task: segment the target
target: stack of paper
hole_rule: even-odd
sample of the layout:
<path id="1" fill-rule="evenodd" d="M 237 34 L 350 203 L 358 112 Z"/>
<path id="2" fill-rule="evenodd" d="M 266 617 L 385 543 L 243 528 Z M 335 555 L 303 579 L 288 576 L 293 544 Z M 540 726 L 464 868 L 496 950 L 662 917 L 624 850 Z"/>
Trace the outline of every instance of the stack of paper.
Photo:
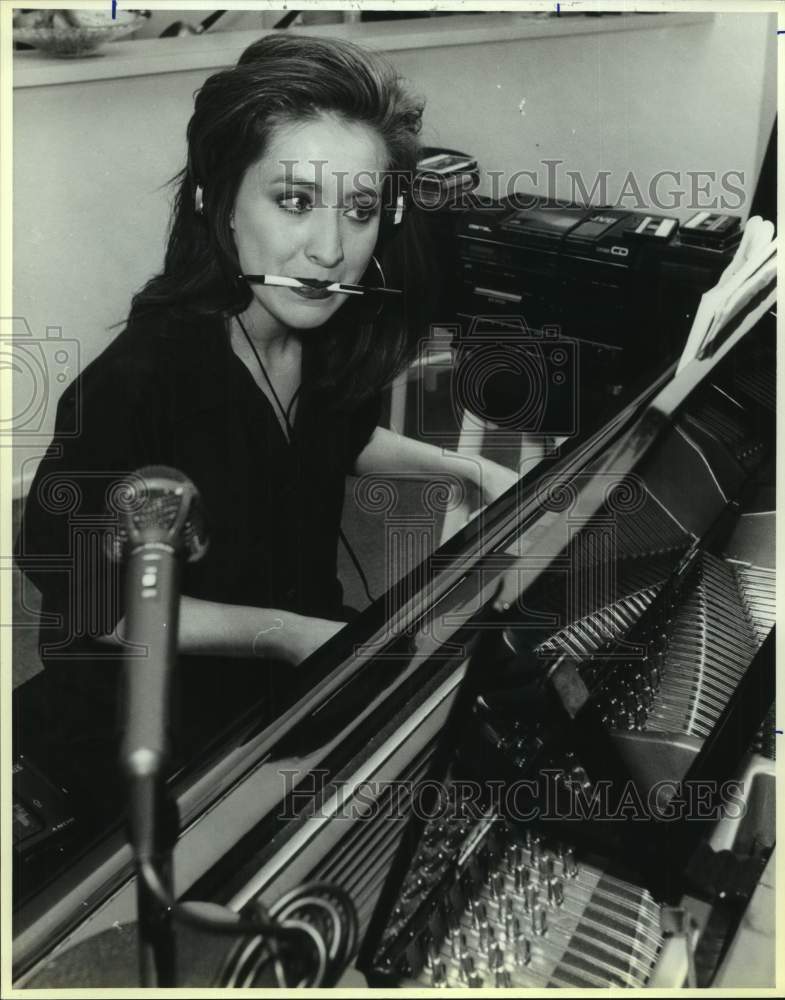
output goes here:
<path id="1" fill-rule="evenodd" d="M 748 220 L 740 243 L 735 255 L 716 285 L 703 295 L 677 369 L 677 374 L 693 360 L 710 356 L 729 334 L 737 329 L 740 320 L 751 327 L 773 304 L 776 298 L 776 243 L 773 224 L 756 215 Z"/>

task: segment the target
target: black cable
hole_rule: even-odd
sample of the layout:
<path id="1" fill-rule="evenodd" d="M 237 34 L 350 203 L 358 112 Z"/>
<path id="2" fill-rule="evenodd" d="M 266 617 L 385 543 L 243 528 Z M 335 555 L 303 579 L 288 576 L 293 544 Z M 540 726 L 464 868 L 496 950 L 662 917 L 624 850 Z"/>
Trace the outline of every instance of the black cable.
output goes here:
<path id="1" fill-rule="evenodd" d="M 238 323 L 256 359 L 280 413 L 283 417 L 288 439 L 290 443 L 294 442 L 294 432 L 289 417 L 292 407 L 300 392 L 301 386 L 298 386 L 285 410 L 259 354 L 239 315 L 236 316 Z M 374 603 L 375 598 L 372 594 L 362 566 L 342 528 L 339 528 L 339 535 L 359 576 L 370 603 Z"/>
<path id="2" fill-rule="evenodd" d="M 371 592 L 367 579 L 360 562 L 352 548 L 342 528 L 339 528 L 340 537 L 350 557 L 361 580 L 364 589 L 370 603 L 372 604 L 376 599 Z"/>
<path id="3" fill-rule="evenodd" d="M 313 946 L 320 957 L 319 967 L 312 982 L 308 978 L 311 970 L 307 970 L 302 986 L 330 986 L 337 981 L 356 949 L 358 933 L 357 914 L 351 897 L 342 887 L 319 881 L 307 882 L 286 894 L 268 910 L 260 900 L 255 900 L 243 911 L 236 913 L 224 906 L 194 902 L 178 903 L 172 898 L 161 880 L 153 863 L 149 859 L 139 861 L 138 874 L 148 890 L 175 921 L 206 931 L 241 937 L 226 959 L 221 975 L 221 982 L 234 981 L 243 976 L 250 986 L 267 962 L 279 963 L 282 957 L 290 957 L 293 961 L 302 962 L 308 944 Z M 328 918 L 324 929 L 314 924 L 314 911 Z M 280 985 L 286 985 L 285 971 L 282 966 L 275 971 Z"/>
<path id="4" fill-rule="evenodd" d="M 266 368 L 248 332 L 239 315 L 237 315 L 237 321 L 253 353 L 268 386 L 272 394 L 274 400 L 283 418 L 287 438 L 290 443 L 294 441 L 293 428 L 289 419 L 289 415 L 292 407 L 300 391 L 299 384 L 289 403 L 288 407 L 284 408 L 282 403 L 266 370 Z"/>

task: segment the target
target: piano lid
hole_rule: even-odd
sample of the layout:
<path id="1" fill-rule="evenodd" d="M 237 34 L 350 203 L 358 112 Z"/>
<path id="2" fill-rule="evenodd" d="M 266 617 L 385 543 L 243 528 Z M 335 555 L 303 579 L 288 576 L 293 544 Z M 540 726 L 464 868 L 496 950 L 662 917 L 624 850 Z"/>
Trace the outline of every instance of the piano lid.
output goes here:
<path id="1" fill-rule="evenodd" d="M 174 782 L 183 834 L 177 856 L 178 892 L 186 891 L 268 816 L 273 821 L 290 791 L 279 778 L 287 767 L 298 778 L 326 767 L 333 775 L 360 753 L 372 753 L 375 736 L 401 714 L 402 723 L 419 691 L 434 693 L 445 682 L 444 664 L 459 664 L 470 648 L 479 614 L 505 581 L 501 601 L 524 609 L 542 575 L 562 565 L 578 524 L 585 525 L 607 504 L 617 505 L 624 546 L 647 545 L 624 511 L 645 509 L 645 521 L 673 552 L 687 548 L 731 500 L 747 452 L 769 431 L 755 415 L 774 405 L 770 387 L 764 385 L 774 347 L 774 324 L 767 320 L 728 339 L 716 352 L 674 377 L 671 368 L 594 434 L 573 440 L 471 522 L 316 653 L 303 667 L 312 686 L 283 716 L 260 730 L 248 725 L 230 736 L 219 759 L 199 764 Z M 131 884 L 131 856 L 118 832 L 92 847 L 82 860 L 18 910 L 14 958 L 19 975 L 69 933 L 88 934 L 123 911 L 104 906 L 100 920 L 85 930 L 83 900 L 93 899 L 89 911 L 119 889 L 118 900 Z M 637 489 L 644 470 L 666 470 L 697 450 L 721 456 L 715 466 L 697 461 L 706 473 L 668 494 L 667 475 L 656 477 L 661 494 Z M 750 413 L 758 423 L 751 431 L 746 418 L 739 421 L 736 456 L 712 432 L 712 420 L 724 420 L 728 407 Z M 650 559 L 636 593 L 656 587 L 657 572 L 668 572 Z M 533 621 L 545 638 L 559 634 L 552 621 Z M 596 609 L 585 607 L 586 627 Z M 546 601 L 536 610 L 547 617 Z"/>

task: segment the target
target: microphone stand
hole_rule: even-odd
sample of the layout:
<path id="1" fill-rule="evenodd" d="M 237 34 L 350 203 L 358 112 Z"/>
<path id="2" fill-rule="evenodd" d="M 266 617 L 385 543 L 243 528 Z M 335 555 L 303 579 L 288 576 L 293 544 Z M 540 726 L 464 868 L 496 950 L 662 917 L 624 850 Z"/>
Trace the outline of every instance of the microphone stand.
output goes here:
<path id="1" fill-rule="evenodd" d="M 176 658 L 179 619 L 180 553 L 162 537 L 154 538 L 129 553 L 126 583 L 128 595 L 126 677 L 127 730 L 123 747 L 123 761 L 129 784 L 129 839 L 135 855 L 137 894 L 140 980 L 143 986 L 172 987 L 176 983 L 175 943 L 171 904 L 173 899 L 172 854 L 179 829 L 176 807 L 165 782 L 165 763 L 168 757 L 169 681 Z"/>
<path id="2" fill-rule="evenodd" d="M 171 901 L 174 897 L 172 854 L 179 827 L 176 807 L 164 781 L 157 775 L 150 779 L 136 778 L 131 779 L 130 800 L 131 825 L 149 824 L 152 836 L 152 850 L 146 858 L 135 849 L 138 947 L 140 982 L 143 987 L 176 987 L 176 950 Z"/>

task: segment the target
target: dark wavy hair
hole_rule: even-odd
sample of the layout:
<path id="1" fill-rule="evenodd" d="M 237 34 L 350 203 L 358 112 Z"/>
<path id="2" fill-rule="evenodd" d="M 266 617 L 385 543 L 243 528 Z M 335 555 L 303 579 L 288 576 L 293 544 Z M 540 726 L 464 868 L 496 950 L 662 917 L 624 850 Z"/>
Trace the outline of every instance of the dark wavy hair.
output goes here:
<path id="1" fill-rule="evenodd" d="M 386 145 L 387 157 L 380 238 L 375 251 L 390 285 L 404 288 L 404 295 L 386 302 L 378 316 L 367 315 L 379 305 L 353 296 L 320 329 L 315 341 L 324 361 L 322 383 L 331 389 L 336 402 L 356 402 L 387 384 L 412 359 L 425 326 L 428 299 L 421 284 L 426 266 L 423 225 L 416 205 L 407 199 L 403 219 L 391 239 L 389 192 L 394 177 L 397 189 L 412 177 L 420 151 L 422 104 L 407 93 L 396 71 L 380 57 L 346 41 L 275 34 L 265 36 L 245 50 L 235 67 L 210 76 L 195 96 L 195 110 L 187 128 L 188 165 L 170 182 L 177 185 L 163 270 L 132 298 L 129 325 L 155 311 L 182 318 L 241 314 L 249 305 L 253 295 L 247 283 L 236 278 L 240 268 L 229 222 L 240 184 L 247 168 L 264 155 L 274 129 L 283 124 L 312 120 L 326 112 L 373 128 Z M 194 213 L 195 186 L 204 187 L 204 214 Z"/>

